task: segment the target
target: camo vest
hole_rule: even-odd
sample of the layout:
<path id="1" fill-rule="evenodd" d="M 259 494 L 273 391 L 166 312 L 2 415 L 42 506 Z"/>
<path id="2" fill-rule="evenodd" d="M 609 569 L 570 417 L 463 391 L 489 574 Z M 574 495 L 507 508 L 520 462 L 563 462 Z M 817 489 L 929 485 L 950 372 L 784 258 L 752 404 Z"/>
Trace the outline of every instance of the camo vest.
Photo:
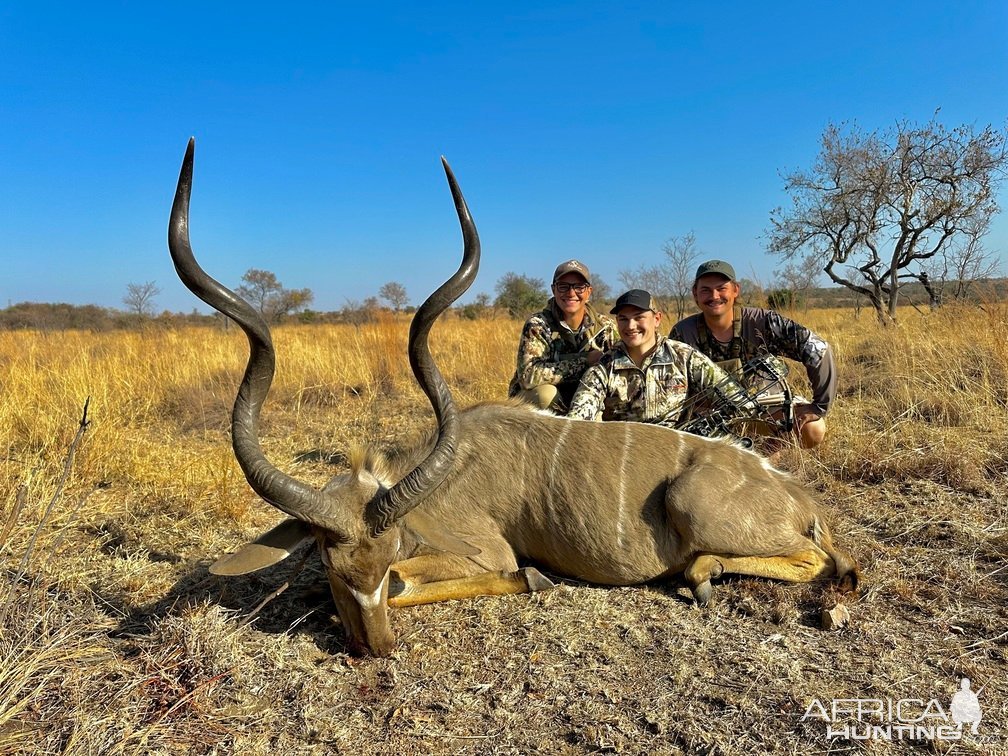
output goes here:
<path id="1" fill-rule="evenodd" d="M 555 385 L 565 406 L 569 404 L 581 378 L 588 366 L 587 354 L 590 350 L 609 351 L 619 340 L 615 323 L 610 317 L 600 314 L 588 304 L 581 326 L 575 331 L 565 324 L 552 297 L 543 310 L 529 318 L 523 329 L 518 348 L 515 372 L 509 384 L 508 396 L 514 397 L 520 390 L 542 385 Z"/>
<path id="2" fill-rule="evenodd" d="M 670 337 L 698 348 L 715 361 L 740 360 L 743 364 L 757 357 L 771 355 L 799 361 L 805 368 L 813 394 L 811 403 L 820 414 L 826 414 L 836 395 L 836 373 L 832 351 L 823 339 L 805 327 L 774 311 L 751 307 L 740 307 L 736 305 L 733 312 L 732 340 L 727 343 L 718 342 L 707 327 L 702 314 L 687 316 L 673 327 Z M 766 387 L 749 385 L 750 389 Z"/>
<path id="3" fill-rule="evenodd" d="M 709 395 L 711 400 L 745 405 L 749 399 L 727 375 L 708 358 L 696 349 L 680 342 L 662 338 L 654 351 L 639 368 L 627 354 L 622 344 L 604 355 L 600 361 L 586 372 L 572 401 L 568 416 L 588 420 L 598 419 L 649 422 L 675 427 L 688 419 L 693 399 Z"/>

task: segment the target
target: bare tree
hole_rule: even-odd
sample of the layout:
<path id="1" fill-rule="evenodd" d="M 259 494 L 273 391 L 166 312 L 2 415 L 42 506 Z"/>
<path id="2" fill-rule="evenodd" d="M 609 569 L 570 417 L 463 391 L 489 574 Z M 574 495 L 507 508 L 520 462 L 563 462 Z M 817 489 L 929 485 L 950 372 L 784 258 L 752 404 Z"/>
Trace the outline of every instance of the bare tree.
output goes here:
<path id="1" fill-rule="evenodd" d="M 943 250 L 941 255 L 934 258 L 922 267 L 921 278 L 922 284 L 929 279 L 925 286 L 930 298 L 932 308 L 939 306 L 945 299 L 947 288 L 949 297 L 957 301 L 965 300 L 976 282 L 995 277 L 999 271 L 998 258 L 984 245 L 983 236 L 968 231 L 964 236 Z"/>
<path id="2" fill-rule="evenodd" d="M 277 322 L 285 316 L 303 309 L 313 301 L 314 296 L 310 289 L 286 289 L 278 280 L 275 274 L 269 271 L 251 268 L 242 277 L 243 284 L 237 287 L 237 292 L 252 303 L 269 322 Z"/>
<path id="3" fill-rule="evenodd" d="M 663 246 L 663 252 L 666 258 L 666 265 L 668 272 L 668 278 L 676 308 L 676 323 L 683 318 L 692 299 L 692 287 L 695 275 L 698 253 L 696 247 L 694 231 L 690 232 L 684 235 L 670 237 Z"/>
<path id="4" fill-rule="evenodd" d="M 612 302 L 614 299 L 611 286 L 597 274 L 593 274 L 592 287 L 592 301 L 594 305 L 600 305 L 604 303 Z"/>
<path id="5" fill-rule="evenodd" d="M 776 287 L 778 295 L 780 291 L 787 291 L 792 306 L 802 303 L 807 311 L 809 298 L 809 292 L 822 272 L 821 264 L 818 258 L 810 256 L 804 258 L 790 260 L 786 266 L 778 272 Z"/>
<path id="6" fill-rule="evenodd" d="M 637 289 L 644 289 L 658 299 L 660 304 L 670 299 L 672 295 L 673 287 L 668 270 L 665 265 L 643 266 L 633 270 L 623 270 L 619 272 L 619 278 L 624 290 Z"/>
<path id="7" fill-rule="evenodd" d="M 999 209 L 994 197 L 1008 163 L 1005 134 L 988 126 L 978 134 L 972 126 L 964 125 L 951 130 L 934 120 L 920 127 L 902 121 L 889 130 L 865 133 L 855 126 L 829 125 L 823 133 L 820 152 L 810 171 L 795 171 L 784 176 L 792 203 L 788 211 L 778 207 L 772 214 L 767 249 L 790 260 L 802 255 L 815 258 L 832 281 L 864 295 L 871 302 L 881 323 L 895 321 L 900 287 L 909 280 L 921 280 L 922 266 L 967 236 L 983 237 Z"/>
<path id="8" fill-rule="evenodd" d="M 406 289 L 403 285 L 397 282 L 391 281 L 382 286 L 379 290 L 379 296 L 383 299 L 387 301 L 394 310 L 399 311 L 407 304 L 408 300 Z"/>
<path id="9" fill-rule="evenodd" d="M 127 292 L 122 301 L 127 307 L 130 312 L 142 317 L 151 315 L 154 307 L 154 298 L 162 292 L 153 280 L 140 284 L 130 282 L 127 286 Z"/>
<path id="10" fill-rule="evenodd" d="M 684 235 L 670 237 L 663 245 L 664 262 L 653 266 L 641 266 L 637 269 L 620 271 L 619 276 L 621 282 L 626 289 L 640 288 L 648 291 L 660 300 L 668 303 L 668 308 L 675 307 L 676 322 L 684 317 L 692 299 L 692 289 L 698 252 L 696 248 L 694 232 L 690 232 Z M 669 309 L 669 316 L 673 315 Z"/>

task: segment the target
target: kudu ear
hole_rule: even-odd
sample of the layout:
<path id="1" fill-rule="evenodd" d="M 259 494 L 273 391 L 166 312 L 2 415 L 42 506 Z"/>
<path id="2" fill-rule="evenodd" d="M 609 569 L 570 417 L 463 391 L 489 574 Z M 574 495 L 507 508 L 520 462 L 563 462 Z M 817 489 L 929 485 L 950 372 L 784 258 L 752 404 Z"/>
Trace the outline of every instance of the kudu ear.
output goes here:
<path id="1" fill-rule="evenodd" d="M 444 526 L 419 509 L 415 509 L 410 511 L 400 523 L 400 527 L 408 531 L 421 542 L 432 548 L 465 557 L 472 557 L 480 554 L 481 550 L 458 537 Z"/>
<path id="2" fill-rule="evenodd" d="M 268 567 L 281 561 L 289 556 L 303 544 L 313 539 L 311 525 L 293 518 L 284 521 L 252 542 L 244 546 L 237 551 L 218 560 L 208 569 L 211 574 L 223 576 L 237 576 L 247 574 Z"/>

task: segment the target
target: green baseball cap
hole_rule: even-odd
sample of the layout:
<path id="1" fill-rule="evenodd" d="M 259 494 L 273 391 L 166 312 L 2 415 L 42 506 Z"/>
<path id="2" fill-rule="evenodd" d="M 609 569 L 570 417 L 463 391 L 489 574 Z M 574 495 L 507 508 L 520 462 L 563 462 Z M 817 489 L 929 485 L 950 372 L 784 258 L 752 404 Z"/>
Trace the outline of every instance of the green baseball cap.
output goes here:
<path id="1" fill-rule="evenodd" d="M 720 260 L 710 260 L 703 263 L 698 267 L 694 280 L 694 286 L 701 276 L 712 274 L 717 274 L 725 276 L 729 281 L 736 281 L 736 275 L 732 266 L 727 262 Z"/>

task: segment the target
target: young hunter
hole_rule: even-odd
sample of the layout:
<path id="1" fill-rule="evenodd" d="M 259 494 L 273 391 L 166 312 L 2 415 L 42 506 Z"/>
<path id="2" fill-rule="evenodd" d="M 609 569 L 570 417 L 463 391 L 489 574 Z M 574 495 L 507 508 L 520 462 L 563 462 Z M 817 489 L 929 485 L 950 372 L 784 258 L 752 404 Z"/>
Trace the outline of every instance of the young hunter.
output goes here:
<path id="1" fill-rule="evenodd" d="M 821 444 L 825 434 L 825 417 L 836 395 L 836 371 L 832 351 L 826 342 L 810 330 L 774 311 L 755 307 L 741 307 L 736 302 L 741 292 L 733 267 L 725 261 L 711 260 L 698 266 L 692 290 L 694 299 L 701 312 L 680 321 L 672 329 L 670 337 L 697 348 L 713 360 L 722 363 L 744 364 L 755 357 L 766 354 L 792 359 L 804 364 L 812 390 L 812 401 L 797 398 L 793 405 L 796 432 L 802 447 L 811 448 Z"/>
<path id="2" fill-rule="evenodd" d="M 543 409 L 549 409 L 560 414 L 566 412 L 583 373 L 619 340 L 612 318 L 597 313 L 589 303 L 592 291 L 590 270 L 578 260 L 570 260 L 560 264 L 555 270 L 551 287 L 553 295 L 543 310 L 529 318 L 524 326 L 518 348 L 516 371 L 510 383 L 508 396 L 519 397 Z"/>
<path id="3" fill-rule="evenodd" d="M 620 296 L 611 312 L 616 316 L 620 343 L 586 372 L 573 399 L 568 416 L 588 420 L 614 420 L 647 422 L 676 427 L 689 418 L 690 400 L 712 389 L 718 400 L 746 407 L 753 403 L 722 370 L 695 348 L 658 335 L 662 316 L 649 292 L 635 288 Z"/>

